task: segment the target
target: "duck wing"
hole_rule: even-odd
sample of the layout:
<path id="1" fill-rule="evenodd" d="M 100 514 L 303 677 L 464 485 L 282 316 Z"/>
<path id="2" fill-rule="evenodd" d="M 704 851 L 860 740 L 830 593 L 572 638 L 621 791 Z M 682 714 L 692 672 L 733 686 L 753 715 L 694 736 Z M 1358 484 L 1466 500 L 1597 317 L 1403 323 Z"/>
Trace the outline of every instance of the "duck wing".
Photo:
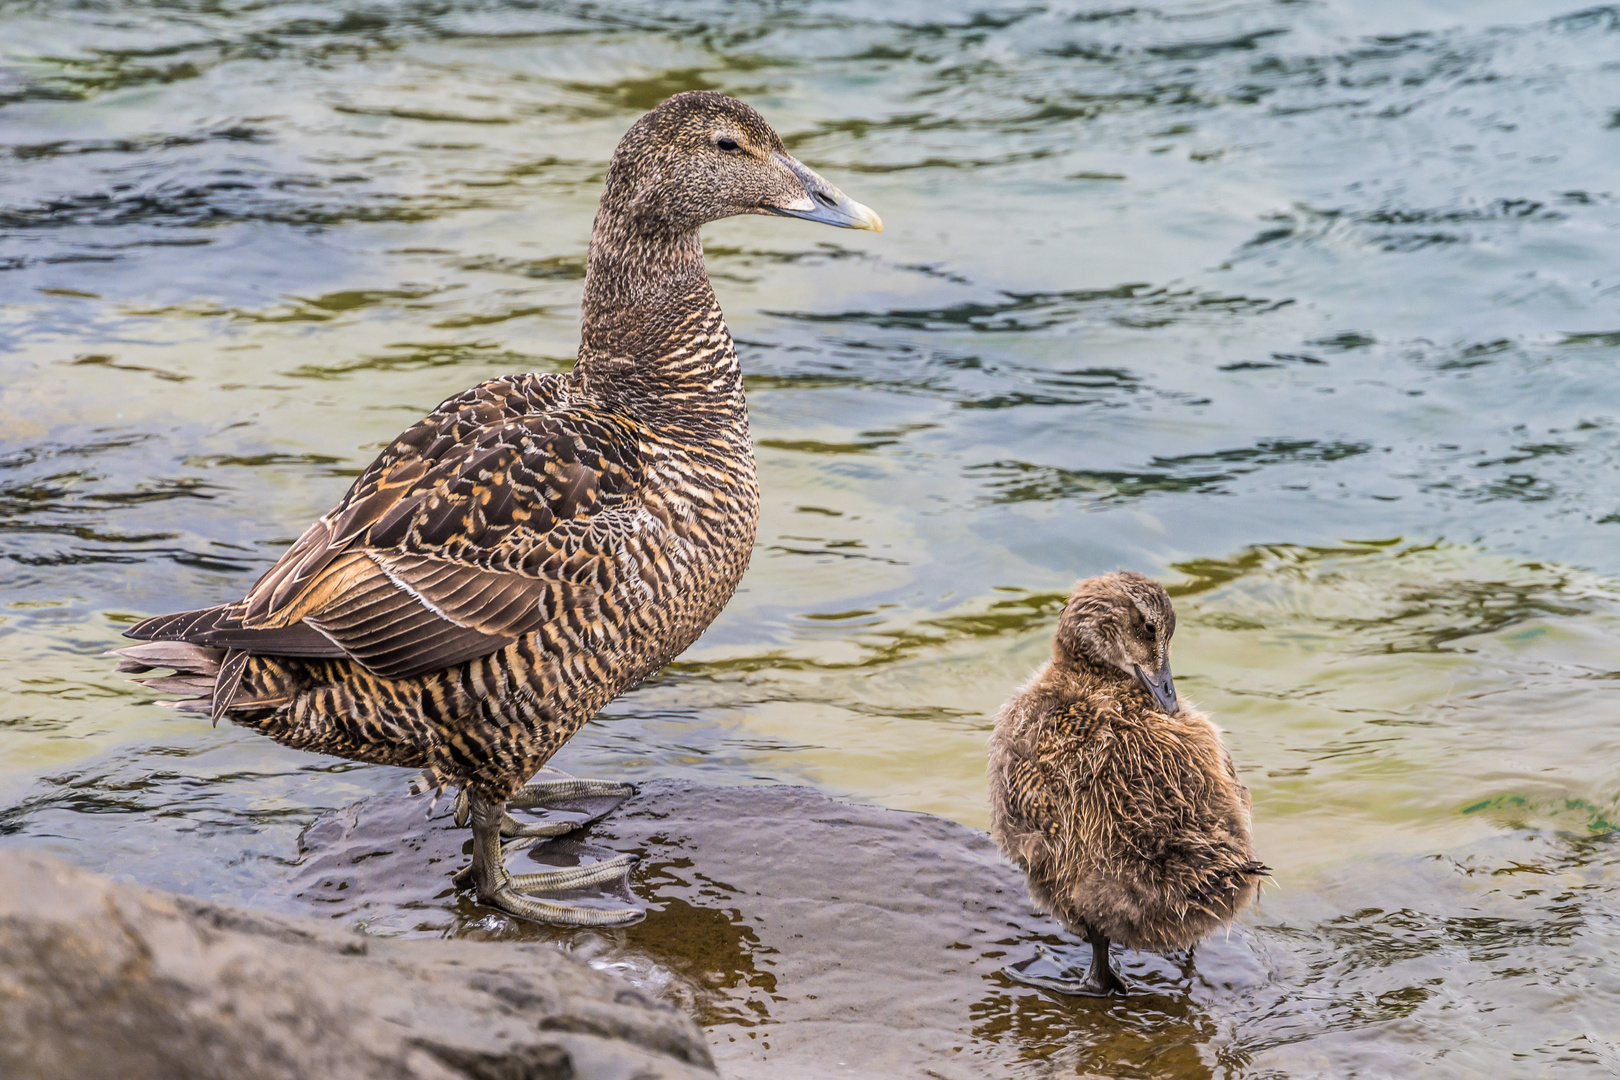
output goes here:
<path id="1" fill-rule="evenodd" d="M 336 507 L 316 521 L 236 604 L 148 619 L 125 632 L 132 638 L 185 641 L 251 655 L 347 658 L 385 678 L 408 678 L 488 655 L 550 620 L 565 616 L 589 624 L 600 617 L 595 604 L 615 580 L 615 560 L 639 503 L 642 476 L 638 430 L 630 419 L 589 405 L 569 403 L 560 375 L 497 378 L 450 399 L 394 440 L 363 473 Z"/>

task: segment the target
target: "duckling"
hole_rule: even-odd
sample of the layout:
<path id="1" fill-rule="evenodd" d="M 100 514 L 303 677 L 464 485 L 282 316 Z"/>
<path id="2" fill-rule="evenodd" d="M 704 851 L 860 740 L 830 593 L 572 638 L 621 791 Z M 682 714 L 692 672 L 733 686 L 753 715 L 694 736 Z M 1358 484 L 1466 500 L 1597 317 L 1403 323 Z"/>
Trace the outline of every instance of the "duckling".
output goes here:
<path id="1" fill-rule="evenodd" d="M 1066 994 L 1103 995 L 1128 989 L 1108 960 L 1111 940 L 1134 949 L 1167 952 L 1188 949 L 1254 900 L 1267 869 L 1255 856 L 1250 836 L 1250 797 L 1213 723 L 1176 694 L 1169 655 L 1176 614 L 1162 585 L 1138 573 L 1121 571 L 1079 581 L 1057 622 L 1051 658 L 998 712 L 988 752 L 993 837 L 1003 852 L 1025 872 L 1033 902 L 1091 945 L 1089 972 L 1069 968 L 1056 979 L 1027 975 L 1016 967 L 1004 969 L 1014 978 Z"/>
<path id="2" fill-rule="evenodd" d="M 177 705 L 251 727 L 286 745 L 361 761 L 424 769 L 431 786 L 462 785 L 456 815 L 475 833 L 471 875 L 479 900 L 519 917 L 567 925 L 620 925 L 641 917 L 639 908 L 591 908 L 533 896 L 594 884 L 627 873 L 629 855 L 584 868 L 515 877 L 505 869 L 501 836 L 523 832 L 504 810 L 583 795 L 629 794 L 629 786 L 570 779 L 523 786 L 591 716 L 691 645 L 727 603 L 750 560 L 760 505 L 741 369 L 706 270 L 699 228 L 740 213 L 788 216 L 845 228 L 881 231 L 881 219 L 787 153 L 778 133 L 749 105 L 716 92 L 678 94 L 635 121 L 613 154 L 589 247 L 579 359 L 569 373 L 503 375 L 450 398 L 388 445 L 332 510 L 316 521 L 238 602 L 144 620 L 125 633 L 145 643 L 124 648 L 123 671 L 175 668 L 176 674 L 144 681 L 161 692 L 190 695 Z"/>

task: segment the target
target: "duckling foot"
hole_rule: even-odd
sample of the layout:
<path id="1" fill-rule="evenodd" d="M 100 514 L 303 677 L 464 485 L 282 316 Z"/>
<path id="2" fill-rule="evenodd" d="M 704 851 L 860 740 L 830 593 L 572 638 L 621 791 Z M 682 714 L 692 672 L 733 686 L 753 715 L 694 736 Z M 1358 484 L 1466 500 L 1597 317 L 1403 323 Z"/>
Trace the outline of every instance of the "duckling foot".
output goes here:
<path id="1" fill-rule="evenodd" d="M 1053 992 L 1073 996 L 1107 996 L 1128 993 L 1128 986 L 1113 969 L 1108 957 L 1109 942 L 1105 936 L 1087 937 L 1092 947 L 1090 969 L 1083 972 L 1079 966 L 1041 944 L 1036 945 L 1037 957 L 1002 968 L 1003 972 L 1015 981 Z M 1028 970 L 1043 961 L 1042 967 L 1056 968 L 1056 973 L 1050 975 L 1038 970 Z"/>
<path id="2" fill-rule="evenodd" d="M 545 899 L 529 894 L 565 892 L 625 877 L 638 858 L 628 853 L 592 864 L 521 875 L 510 875 L 503 858 L 509 850 L 534 844 L 539 837 L 525 836 L 504 847 L 501 842 L 503 818 L 508 820 L 503 807 L 472 794 L 467 797 L 468 811 L 474 833 L 473 860 L 466 873 L 470 876 L 481 902 L 518 917 L 559 926 L 588 927 L 620 926 L 640 920 L 645 913 L 638 907 L 594 907 L 557 899 Z"/>

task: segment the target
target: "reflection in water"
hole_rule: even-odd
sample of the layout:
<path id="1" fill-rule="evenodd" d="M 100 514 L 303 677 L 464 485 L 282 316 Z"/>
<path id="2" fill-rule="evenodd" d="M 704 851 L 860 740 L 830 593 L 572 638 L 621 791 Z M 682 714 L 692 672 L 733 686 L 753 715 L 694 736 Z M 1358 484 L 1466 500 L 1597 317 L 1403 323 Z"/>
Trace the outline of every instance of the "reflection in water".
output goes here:
<path id="1" fill-rule="evenodd" d="M 773 1002 L 782 1001 L 774 974 L 756 965 L 773 963 L 768 959 L 778 950 L 763 946 L 754 930 L 744 923 L 740 909 L 693 905 L 680 897 L 679 888 L 691 885 L 671 869 L 690 870 L 691 859 L 652 864 L 637 880 L 660 901 L 657 915 L 628 929 L 618 949 L 647 956 L 664 965 L 694 989 L 689 1008 L 701 1024 L 711 1027 L 726 1026 L 752 1027 L 770 1022 Z M 698 893 L 733 891 L 729 887 L 698 887 Z"/>
<path id="2" fill-rule="evenodd" d="M 398 773 L 321 760 L 155 708 L 100 655 L 132 619 L 241 592 L 392 437 L 446 395 L 496 373 L 569 364 L 588 228 L 613 144 L 637 113 L 677 89 L 716 87 L 759 103 L 794 151 L 830 177 L 852 172 L 890 225 L 883 237 L 840 237 L 741 219 L 710 230 L 706 251 L 744 361 L 766 503 L 757 552 L 740 593 L 699 645 L 583 731 L 559 762 L 582 775 L 785 781 L 982 824 L 984 743 L 992 710 L 1044 655 L 1054 614 L 1073 579 L 1124 565 L 1168 579 L 1178 597 L 1177 669 L 1187 693 L 1221 719 L 1255 797 L 1257 840 L 1280 883 L 1232 937 L 1201 945 L 1194 968 L 1128 955 L 1125 971 L 1152 991 L 1129 1005 L 1057 1002 L 994 974 L 1052 928 L 980 862 L 945 880 L 930 866 L 977 849 L 967 832 L 917 841 L 915 874 L 873 876 L 874 897 L 932 896 L 950 933 L 894 958 L 851 896 L 771 916 L 807 841 L 767 814 L 712 834 L 614 819 L 590 842 L 648 853 L 636 890 L 654 909 L 637 928 L 556 940 L 701 1013 L 732 1075 L 911 1075 L 1565 1075 L 1620 1069 L 1616 867 L 1620 478 L 1614 101 L 1620 100 L 1620 16 L 1582 4 L 1043 4 L 539 5 L 480 0 L 148 5 L 109 0 L 92 9 L 24 1 L 0 16 L 0 838 L 172 889 L 324 913 L 380 932 L 547 937 L 482 909 L 445 883 L 464 843 L 418 806 L 372 819 L 405 785 Z M 829 955 L 878 965 L 862 979 L 841 978 Z M 358 804 L 349 840 L 320 836 Z M 851 1013 L 895 1026 L 851 1031 Z"/>
<path id="3" fill-rule="evenodd" d="M 1062 998 L 1052 995 L 989 993 L 972 1007 L 975 1037 L 1018 1046 L 1023 1060 L 1046 1063 L 1061 1069 L 1063 1074 L 1175 1080 L 1198 1080 L 1245 1070 L 1248 1055 L 1230 1046 L 1216 1058 L 1206 1057 L 1209 1045 L 1221 1029 L 1187 994 L 1187 980 L 1145 979 L 1140 971 L 1132 971 L 1133 993 L 1128 999 Z M 1003 977 L 1005 987 L 1018 985 Z"/>

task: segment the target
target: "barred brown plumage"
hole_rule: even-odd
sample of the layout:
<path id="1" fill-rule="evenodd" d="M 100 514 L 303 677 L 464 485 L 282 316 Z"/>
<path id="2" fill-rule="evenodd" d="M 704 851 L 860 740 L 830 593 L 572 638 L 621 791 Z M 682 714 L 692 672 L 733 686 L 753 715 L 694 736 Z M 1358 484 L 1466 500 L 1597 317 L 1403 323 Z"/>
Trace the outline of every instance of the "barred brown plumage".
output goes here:
<path id="1" fill-rule="evenodd" d="M 1052 658 L 998 713 L 989 753 L 992 834 L 1003 851 L 1025 871 L 1033 901 L 1092 944 L 1090 972 L 1066 971 L 1056 978 L 1030 976 L 1017 966 L 1006 969 L 1014 978 L 1066 993 L 1097 994 L 1125 989 L 1108 960 L 1109 941 L 1158 952 L 1185 949 L 1230 920 L 1255 898 L 1267 868 L 1257 860 L 1250 837 L 1250 798 L 1213 723 L 1177 696 L 1170 673 L 1169 643 L 1175 627 L 1175 613 L 1164 587 L 1138 573 L 1119 572 L 1079 582 L 1065 607 L 1054 637 Z"/>
<path id="2" fill-rule="evenodd" d="M 153 689 L 194 695 L 178 705 L 251 726 L 286 745 L 368 762 L 417 767 L 468 790 L 475 835 L 473 874 L 481 898 L 525 917 L 577 923 L 624 922 L 639 915 L 535 900 L 512 887 L 547 888 L 543 879 L 512 879 L 500 861 L 499 834 L 516 826 L 500 809 L 522 789 L 535 802 L 545 794 L 523 785 L 588 718 L 692 644 L 730 598 L 749 561 L 760 507 L 741 370 L 704 266 L 698 227 L 741 212 L 795 216 L 846 227 L 880 229 L 879 219 L 787 154 L 778 136 L 751 107 L 720 94 L 679 94 L 637 121 L 615 152 L 591 238 L 578 363 L 568 374 L 503 375 L 452 397 L 395 439 L 360 476 L 335 508 L 316 521 L 237 603 L 146 619 L 126 632 L 148 643 L 125 648 L 121 670 L 176 669 L 176 675 L 145 680 Z"/>

